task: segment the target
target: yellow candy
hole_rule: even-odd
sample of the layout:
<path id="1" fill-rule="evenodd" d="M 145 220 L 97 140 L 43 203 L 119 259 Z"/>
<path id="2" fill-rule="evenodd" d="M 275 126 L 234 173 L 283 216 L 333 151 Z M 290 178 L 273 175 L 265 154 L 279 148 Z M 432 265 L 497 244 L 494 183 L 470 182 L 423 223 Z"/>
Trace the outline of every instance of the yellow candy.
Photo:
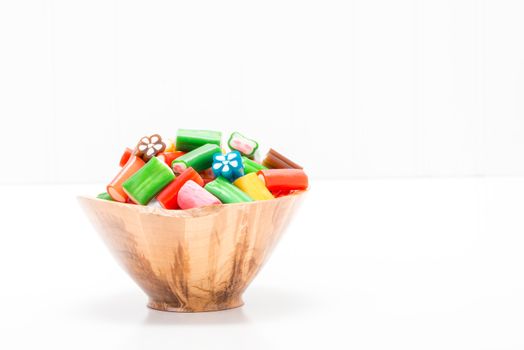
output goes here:
<path id="1" fill-rule="evenodd" d="M 174 141 L 171 139 L 167 139 L 169 140 L 165 140 L 166 146 L 166 150 L 165 148 L 164 152 L 175 152 L 176 150 Z"/>
<path id="2" fill-rule="evenodd" d="M 266 200 L 273 199 L 274 197 L 259 177 L 254 172 L 243 176 L 234 181 L 233 184 L 243 191 L 250 197 L 254 200 Z"/>

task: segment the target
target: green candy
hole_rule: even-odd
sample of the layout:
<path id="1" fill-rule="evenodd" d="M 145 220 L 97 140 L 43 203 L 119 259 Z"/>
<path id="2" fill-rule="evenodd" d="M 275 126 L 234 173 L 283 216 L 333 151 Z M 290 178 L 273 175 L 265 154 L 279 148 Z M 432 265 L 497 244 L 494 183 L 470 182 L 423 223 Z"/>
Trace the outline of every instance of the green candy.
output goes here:
<path id="1" fill-rule="evenodd" d="M 179 157 L 172 162 L 172 167 L 175 172 L 180 173 L 184 170 L 190 167 L 197 171 L 201 171 L 207 169 L 211 167 L 213 162 L 213 155 L 217 153 L 222 153 L 221 149 L 218 145 L 214 144 L 206 144 Z"/>
<path id="2" fill-rule="evenodd" d="M 256 162 L 244 156 L 242 157 L 244 168 L 244 173 L 247 174 L 254 172 L 259 172 L 257 171 L 268 169 L 268 168 L 263 165 Z"/>
<path id="3" fill-rule="evenodd" d="M 227 204 L 231 203 L 252 202 L 253 200 L 245 193 L 235 186 L 222 176 L 219 176 L 214 180 L 205 185 L 205 189 L 219 199 L 223 203 Z"/>
<path id="4" fill-rule="evenodd" d="M 114 201 L 113 200 L 107 192 L 103 192 L 96 196 L 96 198 L 110 201 Z"/>
<path id="5" fill-rule="evenodd" d="M 251 158 L 253 158 L 259 146 L 257 142 L 244 136 L 238 132 L 233 132 L 230 136 L 228 140 L 228 145 L 230 149 L 239 151 L 241 154 Z"/>
<path id="6" fill-rule="evenodd" d="M 206 144 L 214 144 L 220 146 L 222 133 L 218 131 L 202 130 L 197 130 L 179 129 L 177 133 L 176 144 L 176 150 L 181 151 L 188 152 L 198 148 Z"/>
<path id="7" fill-rule="evenodd" d="M 165 187 L 172 181 L 175 179 L 175 176 L 170 168 L 162 161 L 155 157 L 152 157 L 148 162 L 127 180 L 123 184 L 122 186 L 125 191 L 133 201 L 142 205 L 146 205 Z"/>

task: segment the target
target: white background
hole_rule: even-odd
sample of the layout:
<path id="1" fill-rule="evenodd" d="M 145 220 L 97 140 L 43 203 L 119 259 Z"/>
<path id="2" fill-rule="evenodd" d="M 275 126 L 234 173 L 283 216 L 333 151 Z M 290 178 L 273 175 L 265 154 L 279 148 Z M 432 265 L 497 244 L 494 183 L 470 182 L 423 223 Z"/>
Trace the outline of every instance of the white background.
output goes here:
<path id="1" fill-rule="evenodd" d="M 524 349 L 524 305 L 524 55 L 524 2 L 516 0 L 264 1 L 74 1 L 0 0 L 0 131 L 4 157 L 0 163 L 0 349 L 8 349 L 282 349 L 305 348 L 378 349 Z M 311 191 L 272 258 L 245 293 L 245 307 L 225 312 L 187 315 L 155 312 L 145 307 L 146 297 L 118 267 L 75 202 L 76 194 L 98 194 L 115 174 L 123 148 L 134 145 L 140 136 L 157 132 L 172 138 L 178 128 L 236 129 L 260 141 L 264 148 L 274 147 L 305 167 L 311 179 Z"/>
<path id="2" fill-rule="evenodd" d="M 314 178 L 327 178 L 401 176 L 524 175 L 524 43 L 524 3 L 518 0 L 366 1 L 118 1 L 114 0 L 0 1 L 0 114 L 5 152 L 11 156 L 14 148 L 21 154 L 0 165 L 2 170 L 14 166 L 18 171 L 0 171 L 0 183 L 54 183 L 107 182 L 116 170 L 115 164 L 125 146 L 133 146 L 142 135 L 155 132 L 174 137 L 178 128 L 238 129 L 304 164 Z"/>

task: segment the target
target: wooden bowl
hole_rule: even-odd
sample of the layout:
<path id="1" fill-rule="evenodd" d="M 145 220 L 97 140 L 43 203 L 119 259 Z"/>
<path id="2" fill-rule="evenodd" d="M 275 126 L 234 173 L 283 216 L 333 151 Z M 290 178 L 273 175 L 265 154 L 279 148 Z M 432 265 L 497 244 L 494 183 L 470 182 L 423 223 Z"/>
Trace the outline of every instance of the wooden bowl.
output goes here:
<path id="1" fill-rule="evenodd" d="M 243 306 L 242 294 L 267 260 L 304 195 L 302 191 L 291 195 L 265 201 L 213 206 L 188 210 L 167 210 L 160 208 L 127 204 L 86 197 L 79 197 L 80 204 L 113 254 L 123 267 L 150 298 L 148 307 L 164 311 L 187 312 L 214 311 Z"/>

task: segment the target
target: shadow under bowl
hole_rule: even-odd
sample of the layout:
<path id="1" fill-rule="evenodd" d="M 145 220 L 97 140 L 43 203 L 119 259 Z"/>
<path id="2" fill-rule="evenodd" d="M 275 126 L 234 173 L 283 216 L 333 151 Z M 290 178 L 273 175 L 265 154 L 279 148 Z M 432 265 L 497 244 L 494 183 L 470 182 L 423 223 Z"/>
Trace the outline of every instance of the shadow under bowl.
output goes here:
<path id="1" fill-rule="evenodd" d="M 148 307 L 162 311 L 191 312 L 214 311 L 235 308 L 243 305 L 242 294 L 269 257 L 306 191 L 302 191 L 272 200 L 212 206 L 187 210 L 167 210 L 160 208 L 127 204 L 87 197 L 78 197 L 80 204 L 112 253 L 127 272 L 149 297 Z"/>

